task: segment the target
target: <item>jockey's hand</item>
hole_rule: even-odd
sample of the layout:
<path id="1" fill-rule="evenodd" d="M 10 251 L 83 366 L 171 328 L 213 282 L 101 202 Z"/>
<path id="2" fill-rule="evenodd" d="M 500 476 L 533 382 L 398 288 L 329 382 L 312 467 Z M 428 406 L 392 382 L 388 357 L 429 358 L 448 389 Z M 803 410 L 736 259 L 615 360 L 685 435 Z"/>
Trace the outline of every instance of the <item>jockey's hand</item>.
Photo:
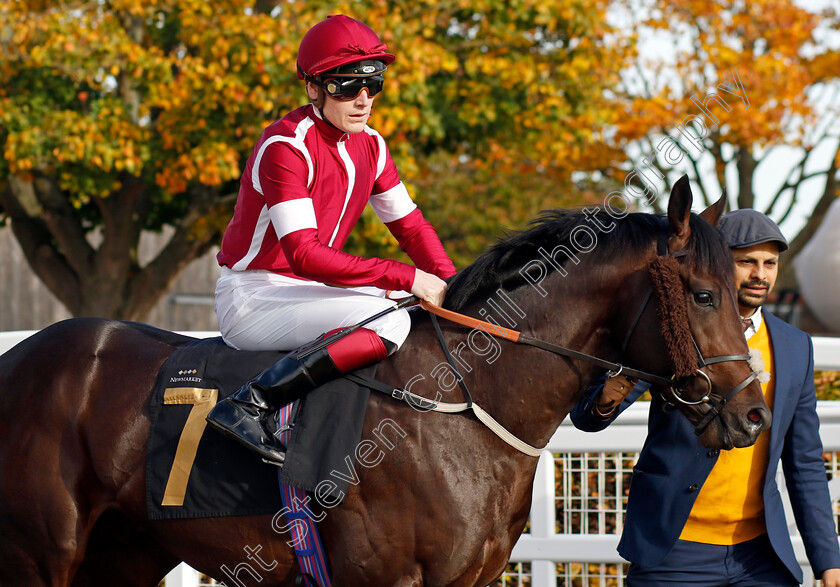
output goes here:
<path id="1" fill-rule="evenodd" d="M 594 406 L 597 413 L 604 417 L 609 417 L 621 402 L 632 390 L 636 383 L 636 379 L 621 375 L 606 378 L 604 386 L 596 401 L 601 406 Z"/>
<path id="2" fill-rule="evenodd" d="M 411 289 L 411 293 L 421 299 L 437 306 L 441 306 L 443 302 L 447 285 L 444 281 L 432 274 L 422 271 L 417 267 L 413 285 Z"/>

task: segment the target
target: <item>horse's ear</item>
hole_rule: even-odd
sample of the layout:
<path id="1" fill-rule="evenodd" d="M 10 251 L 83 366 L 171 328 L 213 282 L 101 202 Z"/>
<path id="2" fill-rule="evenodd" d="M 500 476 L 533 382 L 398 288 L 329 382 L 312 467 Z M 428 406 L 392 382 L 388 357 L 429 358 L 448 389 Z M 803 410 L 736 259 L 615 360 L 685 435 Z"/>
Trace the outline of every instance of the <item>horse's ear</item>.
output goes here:
<path id="1" fill-rule="evenodd" d="M 688 176 L 684 174 L 674 185 L 671 192 L 668 207 L 668 217 L 670 230 L 668 239 L 669 251 L 673 253 L 684 249 L 687 245 L 690 235 L 690 228 L 689 223 L 693 198 L 690 187 Z"/>
<path id="2" fill-rule="evenodd" d="M 701 217 L 714 227 L 718 227 L 718 225 L 725 209 L 727 200 L 726 195 L 726 189 L 724 188 L 722 195 L 719 200 L 700 213 L 700 217 Z"/>

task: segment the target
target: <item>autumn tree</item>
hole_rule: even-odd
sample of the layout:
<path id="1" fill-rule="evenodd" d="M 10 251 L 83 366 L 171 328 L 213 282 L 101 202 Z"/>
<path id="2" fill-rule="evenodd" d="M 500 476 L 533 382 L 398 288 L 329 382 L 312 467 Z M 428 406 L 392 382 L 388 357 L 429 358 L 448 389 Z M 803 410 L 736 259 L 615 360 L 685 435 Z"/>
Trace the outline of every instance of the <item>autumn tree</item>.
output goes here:
<path id="1" fill-rule="evenodd" d="M 71 313 L 140 320 L 174 281 L 181 269 L 219 240 L 219 218 L 228 215 L 243 155 L 266 120 L 271 117 L 288 76 L 283 67 L 292 59 L 292 43 L 277 40 L 298 35 L 291 18 L 274 19 L 251 4 L 232 2 L 212 4 L 201 1 L 139 3 L 119 0 L 112 2 L 4 2 L 0 13 L 3 49 L 0 58 L 0 138 L 4 146 L 0 170 L 0 206 L 33 270 Z M 174 236 L 151 262 L 141 268 L 136 253 L 141 230 L 158 229 L 167 223 L 175 227 Z"/>
<path id="2" fill-rule="evenodd" d="M 628 106 L 617 127 L 616 142 L 627 145 L 632 163 L 613 176 L 615 182 L 626 182 L 630 166 L 637 172 L 625 188 L 625 195 L 642 198 L 659 211 L 663 202 L 656 197 L 656 182 L 669 183 L 687 171 L 706 205 L 717 199 L 728 183 L 732 208 L 758 208 L 780 223 L 789 217 L 795 207 L 814 200 L 813 210 L 804 228 L 792 241 L 789 256 L 794 257 L 816 230 L 833 198 L 838 195 L 838 165 L 840 161 L 838 79 L 840 53 L 826 48 L 823 35 L 838 30 L 838 14 L 835 10 L 809 11 L 788 0 L 756 0 L 745 2 L 694 0 L 623 0 L 615 6 L 627 29 L 632 29 L 638 37 L 655 40 L 623 77 L 622 90 Z M 786 263 L 779 281 L 780 288 L 794 284 L 793 263 Z M 816 198 L 807 193 L 817 185 L 822 185 Z M 775 185 L 765 179 L 779 177 Z M 671 149 L 678 142 L 681 150 Z"/>
<path id="3" fill-rule="evenodd" d="M 572 171 L 597 169 L 619 160 L 620 150 L 608 145 L 603 132 L 616 123 L 620 110 L 611 88 L 618 83 L 621 70 L 630 63 L 634 49 L 632 39 L 607 24 L 608 0 L 583 0 L 572 3 L 561 2 L 480 0 L 443 2 L 424 0 L 399 6 L 383 1 L 371 3 L 371 9 L 382 14 L 384 37 L 401 51 L 383 99 L 383 119 L 375 119 L 403 157 L 401 169 L 459 267 L 463 267 L 506 229 L 520 228 L 542 209 L 596 200 L 597 192 L 582 193 L 571 181 Z"/>
<path id="4" fill-rule="evenodd" d="M 295 71 L 296 48 L 305 31 L 330 13 L 344 13 L 369 23 L 397 55 L 370 123 L 386 137 L 404 176 L 448 242 L 463 266 L 483 243 L 463 238 L 465 230 L 497 233 L 500 226 L 519 225 L 537 204 L 554 198 L 547 182 L 525 181 L 506 189 L 513 203 L 487 200 L 487 187 L 500 177 L 565 178 L 571 169 L 597 167 L 612 150 L 601 141 L 600 129 L 613 122 L 616 111 L 607 92 L 633 48 L 604 23 L 606 0 L 581 0 L 572 4 L 522 0 L 502 2 L 497 0 L 315 2 L 168 0 L 72 0 L 56 4 L 37 1 L 0 3 L 0 143 L 0 214 L 10 225 L 32 269 L 72 314 L 142 320 L 187 264 L 219 242 L 237 192 L 240 169 L 265 125 L 307 101 Z M 146 265 L 136 258 L 140 233 L 168 225 L 176 229 L 165 247 Z M 358 252 L 396 252 L 381 226 L 368 218 L 359 232 L 376 246 Z M 449 180 L 444 191 L 428 179 L 435 175 Z M 478 192 L 486 202 L 469 203 Z"/>

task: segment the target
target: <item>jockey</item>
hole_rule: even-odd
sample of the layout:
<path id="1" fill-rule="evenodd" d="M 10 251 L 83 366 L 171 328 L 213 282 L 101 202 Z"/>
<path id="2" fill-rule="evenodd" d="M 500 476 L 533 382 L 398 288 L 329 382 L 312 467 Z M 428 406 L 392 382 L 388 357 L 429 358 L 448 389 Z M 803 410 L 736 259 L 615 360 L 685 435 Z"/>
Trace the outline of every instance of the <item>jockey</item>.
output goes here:
<path id="1" fill-rule="evenodd" d="M 330 334 L 395 305 L 387 291 L 408 292 L 437 305 L 442 304 L 448 278 L 456 272 L 435 231 L 410 198 L 381 135 L 366 125 L 376 95 L 383 89 L 385 70 L 395 58 L 369 26 L 343 15 L 331 16 L 311 28 L 301 41 L 297 62 L 298 77 L 305 81 L 310 102 L 267 127 L 246 163 L 234 212 L 217 257 L 222 269 L 214 299 L 223 340 L 231 347 L 242 350 L 285 350 L 297 348 L 324 334 Z M 346 372 L 380 361 L 399 348 L 408 336 L 410 319 L 406 310 L 395 310 L 302 359 L 288 355 L 244 385 L 237 393 L 216 405 L 207 419 L 212 426 L 259 453 L 267 461 L 281 464 L 286 450 L 275 436 L 273 411 Z M 356 256 L 340 251 L 368 202 L 417 267 L 392 260 Z"/>

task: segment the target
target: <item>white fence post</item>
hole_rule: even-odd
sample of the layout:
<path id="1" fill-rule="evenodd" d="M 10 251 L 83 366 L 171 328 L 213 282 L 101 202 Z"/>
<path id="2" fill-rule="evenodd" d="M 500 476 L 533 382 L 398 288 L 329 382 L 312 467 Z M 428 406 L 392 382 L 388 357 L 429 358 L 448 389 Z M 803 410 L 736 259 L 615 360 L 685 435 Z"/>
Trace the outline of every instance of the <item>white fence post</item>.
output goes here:
<path id="1" fill-rule="evenodd" d="M 554 459 L 551 451 L 543 451 L 539 459 L 533 490 L 532 506 L 530 516 L 530 535 L 537 539 L 551 540 L 556 535 L 555 474 Z M 531 565 L 532 585 L 556 585 L 556 564 L 550 560 L 533 560 Z"/>

